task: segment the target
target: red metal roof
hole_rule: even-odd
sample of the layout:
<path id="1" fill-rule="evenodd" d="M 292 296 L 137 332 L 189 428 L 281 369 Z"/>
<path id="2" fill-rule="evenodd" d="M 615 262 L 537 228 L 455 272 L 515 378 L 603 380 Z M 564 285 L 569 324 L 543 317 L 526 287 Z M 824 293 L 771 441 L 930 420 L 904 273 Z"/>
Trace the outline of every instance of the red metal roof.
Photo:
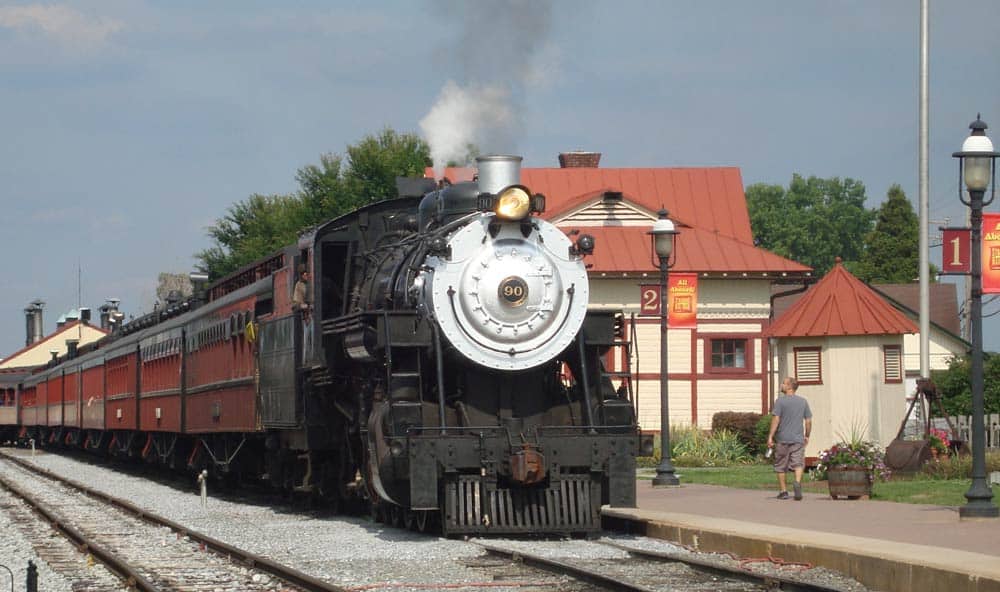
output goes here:
<path id="1" fill-rule="evenodd" d="M 816 284 L 812 287 L 765 332 L 766 336 L 779 337 L 835 336 L 860 335 L 890 335 L 919 332 L 916 325 L 868 286 L 845 269 L 838 258 L 834 268 Z"/>
<path id="2" fill-rule="evenodd" d="M 723 273 L 789 273 L 800 274 L 808 272 L 810 268 L 740 241 L 698 228 L 681 227 L 675 247 L 676 262 L 671 271 Z M 651 227 L 633 226 L 579 226 L 580 232 L 593 235 L 595 239 L 595 253 L 587 259 L 591 272 L 612 272 L 619 273 L 646 272 L 659 269 L 653 259 L 650 238 L 647 233 Z"/>
<path id="3" fill-rule="evenodd" d="M 751 244 L 753 240 L 740 171 L 734 167 L 714 167 L 710 168 L 522 168 L 520 181 L 534 192 L 546 195 L 546 219 L 558 218 L 562 214 L 582 205 L 597 194 L 607 190 L 621 191 L 626 199 L 653 212 L 665 207 L 676 222 L 717 233 Z M 443 175 L 453 182 L 467 181 L 472 179 L 475 170 L 468 168 L 446 168 Z M 435 172 L 428 167 L 425 175 L 433 177 Z"/>
<path id="4" fill-rule="evenodd" d="M 522 168 L 521 181 L 533 191 L 546 195 L 546 220 L 558 219 L 598 199 L 606 191 L 620 191 L 624 200 L 652 213 L 665 206 L 681 231 L 678 241 L 676 271 L 732 273 L 747 272 L 805 274 L 812 269 L 754 246 L 740 171 L 734 167 L 712 167 L 708 168 Z M 597 241 L 594 256 L 588 261 L 593 264 L 592 271 L 625 273 L 655 270 L 650 254 L 648 232 L 653 222 L 651 218 L 649 226 L 579 226 L 580 230 L 593 235 Z M 472 180 L 474 170 L 470 168 L 447 168 L 443 174 L 453 182 Z M 569 223 L 559 224 L 567 230 L 574 228 Z M 427 176 L 434 176 L 433 169 L 427 169 Z"/>
<path id="5" fill-rule="evenodd" d="M 696 228 L 712 232 L 750 244 L 753 240 L 740 171 L 731 166 L 711 168 L 534 168 L 522 170 L 522 183 L 547 197 L 545 218 L 555 218 L 593 198 L 595 192 L 611 189 L 622 192 L 627 200 L 654 212 L 665 206 L 674 221 Z"/>

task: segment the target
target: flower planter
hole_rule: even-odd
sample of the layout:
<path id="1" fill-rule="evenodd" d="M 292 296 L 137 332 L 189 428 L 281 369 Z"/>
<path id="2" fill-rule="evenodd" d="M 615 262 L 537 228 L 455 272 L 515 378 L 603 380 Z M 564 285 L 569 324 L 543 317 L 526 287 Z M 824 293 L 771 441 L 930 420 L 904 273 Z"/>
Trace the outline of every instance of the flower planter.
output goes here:
<path id="1" fill-rule="evenodd" d="M 866 468 L 857 466 L 848 466 L 846 467 L 832 467 L 828 469 L 827 476 L 831 498 L 836 499 L 843 497 L 850 499 L 858 499 L 864 496 L 870 496 L 872 489 L 872 475 Z"/>

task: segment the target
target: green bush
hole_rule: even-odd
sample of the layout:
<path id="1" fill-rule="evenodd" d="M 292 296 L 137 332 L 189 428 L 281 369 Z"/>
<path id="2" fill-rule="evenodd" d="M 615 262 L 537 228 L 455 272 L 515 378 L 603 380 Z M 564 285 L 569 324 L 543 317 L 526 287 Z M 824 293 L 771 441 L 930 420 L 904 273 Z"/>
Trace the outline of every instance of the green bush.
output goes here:
<path id="1" fill-rule="evenodd" d="M 728 466 L 750 463 L 753 457 L 735 433 L 724 429 L 717 432 L 708 433 L 695 426 L 673 426 L 670 435 L 671 458 L 674 466 L 695 467 L 713 467 Z M 638 457 L 636 466 L 648 468 L 656 467 L 661 460 L 660 439 L 658 435 L 654 438 L 654 454 L 650 457 Z"/>
<path id="2" fill-rule="evenodd" d="M 755 428 L 761 416 L 757 413 L 747 412 L 720 412 L 713 415 L 712 420 L 712 433 L 727 430 L 735 434 L 744 445 L 748 453 L 752 455 L 763 452 L 755 435 Z"/>
<path id="3" fill-rule="evenodd" d="M 704 467 L 729 466 L 749 462 L 751 458 L 746 446 L 734 432 L 724 429 L 707 434 L 697 427 L 676 428 L 672 432 L 671 445 L 673 449 L 673 459 L 675 466 Z"/>
<path id="4" fill-rule="evenodd" d="M 767 441 L 771 422 L 773 417 L 770 413 L 760 416 L 760 417 L 756 424 L 754 431 L 755 442 L 757 443 L 759 453 L 763 453 L 767 447 Z"/>
<path id="5" fill-rule="evenodd" d="M 919 472 L 920 477 L 932 479 L 972 479 L 972 457 L 968 454 L 954 455 L 925 463 Z M 1000 452 L 986 452 L 986 471 L 987 475 L 991 472 L 1000 471 Z"/>

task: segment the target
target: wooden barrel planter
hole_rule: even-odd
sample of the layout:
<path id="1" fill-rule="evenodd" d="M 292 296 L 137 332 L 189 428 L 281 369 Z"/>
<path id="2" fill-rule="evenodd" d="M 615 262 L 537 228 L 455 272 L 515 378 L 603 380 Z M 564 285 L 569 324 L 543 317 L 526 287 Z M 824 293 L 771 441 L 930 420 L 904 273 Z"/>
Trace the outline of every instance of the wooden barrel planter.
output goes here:
<path id="1" fill-rule="evenodd" d="M 870 497 L 872 489 L 872 475 L 866 468 L 857 466 L 829 468 L 827 474 L 830 496 L 834 499 L 845 497 L 850 500 L 866 496 Z"/>

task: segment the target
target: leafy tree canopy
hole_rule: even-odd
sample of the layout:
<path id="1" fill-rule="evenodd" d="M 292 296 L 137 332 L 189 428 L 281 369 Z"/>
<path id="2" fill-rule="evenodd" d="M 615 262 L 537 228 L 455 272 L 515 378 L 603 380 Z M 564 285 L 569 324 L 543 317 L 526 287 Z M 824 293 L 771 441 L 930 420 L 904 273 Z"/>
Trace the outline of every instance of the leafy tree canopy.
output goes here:
<path id="1" fill-rule="evenodd" d="M 849 269 L 856 266 L 861 257 L 865 236 L 871 231 L 875 215 L 865 207 L 866 194 L 864 184 L 853 179 L 836 177 L 825 179 L 812 176 L 807 179 L 795 173 L 787 190 L 779 185 L 755 184 L 748 187 L 746 193 L 752 229 L 756 240 L 761 247 L 812 267 L 818 275 L 823 275 L 832 267 L 837 256 L 841 257 Z"/>
<path id="2" fill-rule="evenodd" d="M 948 415 L 970 415 L 972 411 L 971 400 L 971 365 L 968 357 L 960 357 L 951 359 L 948 370 L 932 371 L 932 378 L 943 397 L 943 405 Z M 1000 355 L 985 353 L 984 358 L 984 391 L 985 413 L 1000 413 Z"/>
<path id="3" fill-rule="evenodd" d="M 863 253 L 857 270 L 858 278 L 870 283 L 908 283 L 913 281 L 919 276 L 919 220 L 910 202 L 897 183 L 888 190 L 887 198 L 878 209 L 875 228 L 865 236 Z"/>
<path id="4" fill-rule="evenodd" d="M 254 195 L 229 207 L 225 215 L 206 230 L 213 243 L 211 247 L 196 254 L 199 269 L 216 279 L 264 257 L 282 247 L 294 243 L 305 229 L 341 215 L 366 204 L 397 196 L 395 182 L 396 176 L 422 176 L 426 167 L 431 165 L 429 146 L 415 134 L 405 133 L 401 134 L 387 128 L 376 134 L 366 136 L 356 144 L 347 146 L 346 156 L 330 154 L 320 155 L 320 163 L 307 165 L 299 169 L 295 177 L 301 189 L 290 195 Z"/>

